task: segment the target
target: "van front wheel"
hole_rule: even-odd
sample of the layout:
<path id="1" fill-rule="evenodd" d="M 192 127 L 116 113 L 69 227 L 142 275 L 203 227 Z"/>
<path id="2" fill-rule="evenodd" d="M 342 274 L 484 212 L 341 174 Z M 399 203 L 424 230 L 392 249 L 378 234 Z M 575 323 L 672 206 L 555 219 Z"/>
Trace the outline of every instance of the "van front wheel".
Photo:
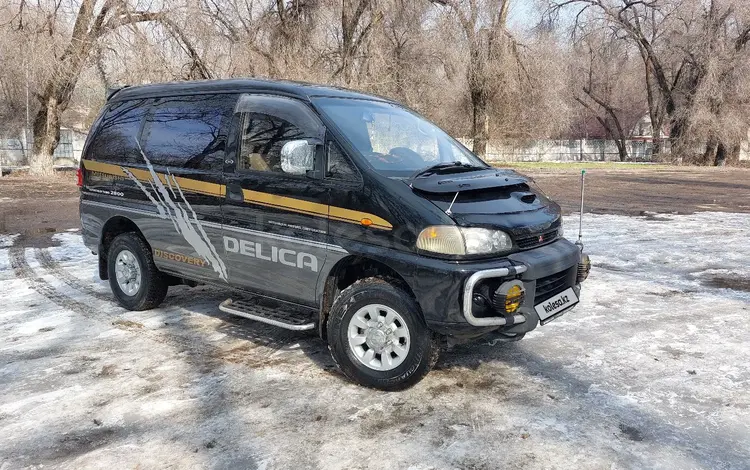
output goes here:
<path id="1" fill-rule="evenodd" d="M 439 351 L 438 341 L 425 325 L 419 314 L 419 308 L 414 299 L 400 288 L 381 278 L 368 278 L 356 282 L 342 291 L 335 299 L 328 319 L 327 334 L 332 356 L 347 377 L 363 385 L 384 390 L 397 390 L 407 388 L 416 383 L 426 375 L 437 360 Z"/>

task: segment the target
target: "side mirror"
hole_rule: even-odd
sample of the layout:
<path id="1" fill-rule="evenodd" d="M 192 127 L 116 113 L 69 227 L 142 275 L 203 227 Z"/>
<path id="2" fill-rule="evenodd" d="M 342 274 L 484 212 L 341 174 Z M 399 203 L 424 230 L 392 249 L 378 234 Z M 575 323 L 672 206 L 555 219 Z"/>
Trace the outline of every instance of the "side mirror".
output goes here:
<path id="1" fill-rule="evenodd" d="M 310 171 L 314 170 L 315 155 L 316 147 L 316 143 L 311 143 L 307 140 L 293 140 L 284 144 L 281 150 L 281 168 L 286 173 L 297 175 L 305 175 Z"/>

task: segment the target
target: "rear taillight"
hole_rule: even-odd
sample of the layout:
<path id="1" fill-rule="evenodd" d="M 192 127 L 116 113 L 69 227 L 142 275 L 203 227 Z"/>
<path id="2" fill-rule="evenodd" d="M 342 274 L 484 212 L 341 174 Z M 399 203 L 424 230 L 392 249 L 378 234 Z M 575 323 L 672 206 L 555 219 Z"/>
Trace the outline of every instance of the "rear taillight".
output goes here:
<path id="1" fill-rule="evenodd" d="M 77 178 L 77 185 L 78 187 L 82 187 L 83 185 L 83 172 L 81 168 L 79 167 L 77 170 L 76 174 Z"/>

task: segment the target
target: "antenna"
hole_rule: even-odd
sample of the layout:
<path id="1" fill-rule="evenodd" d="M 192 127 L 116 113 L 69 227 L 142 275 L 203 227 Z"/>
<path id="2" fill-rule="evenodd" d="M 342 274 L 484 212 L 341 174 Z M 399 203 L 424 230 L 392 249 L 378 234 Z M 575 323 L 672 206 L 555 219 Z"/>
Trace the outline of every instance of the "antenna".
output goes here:
<path id="1" fill-rule="evenodd" d="M 449 207 L 448 208 L 445 212 L 448 216 L 452 215 L 452 211 L 451 210 L 459 194 L 457 191 Z"/>
<path id="2" fill-rule="evenodd" d="M 584 168 L 581 172 L 581 199 L 579 219 L 579 230 L 578 239 L 575 244 L 576 244 L 582 252 L 584 246 L 582 240 L 582 223 L 584 207 L 585 178 L 586 171 Z"/>

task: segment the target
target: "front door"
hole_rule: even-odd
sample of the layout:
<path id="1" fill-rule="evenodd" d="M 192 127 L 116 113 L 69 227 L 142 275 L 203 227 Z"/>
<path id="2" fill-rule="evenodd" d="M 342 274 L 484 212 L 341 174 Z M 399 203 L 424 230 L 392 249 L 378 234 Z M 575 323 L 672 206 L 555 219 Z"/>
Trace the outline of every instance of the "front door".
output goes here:
<path id="1" fill-rule="evenodd" d="M 283 97 L 262 95 L 245 95 L 240 98 L 236 111 L 235 119 L 240 125 L 233 159 L 228 159 L 225 168 L 226 196 L 223 209 L 223 246 L 231 284 L 277 298 L 313 306 L 317 303 L 316 284 L 326 258 L 326 244 L 328 229 L 328 203 L 329 191 L 321 184 L 320 171 L 303 171 L 282 164 L 282 147 L 292 141 L 322 142 L 326 131 L 317 116 L 301 101 Z M 322 146 L 317 152 L 316 165 L 322 165 Z"/>

